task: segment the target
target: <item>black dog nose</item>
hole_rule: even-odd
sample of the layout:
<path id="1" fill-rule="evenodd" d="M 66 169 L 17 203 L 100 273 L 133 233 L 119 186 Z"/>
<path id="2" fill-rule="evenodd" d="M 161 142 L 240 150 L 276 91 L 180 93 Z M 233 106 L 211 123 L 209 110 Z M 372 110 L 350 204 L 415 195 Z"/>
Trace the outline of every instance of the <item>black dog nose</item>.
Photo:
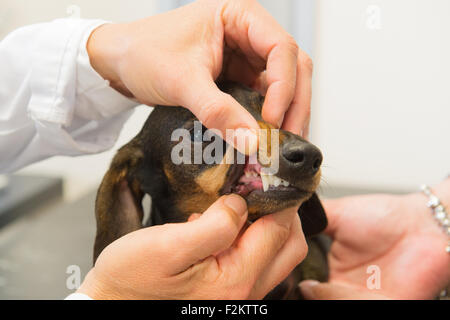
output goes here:
<path id="1" fill-rule="evenodd" d="M 319 169 L 323 159 L 322 155 L 319 149 L 313 145 L 307 142 L 299 141 L 297 142 L 288 144 L 283 147 L 282 152 L 283 157 L 291 164 L 294 165 L 300 169 L 300 168 L 306 172 L 310 172 L 314 175 Z"/>

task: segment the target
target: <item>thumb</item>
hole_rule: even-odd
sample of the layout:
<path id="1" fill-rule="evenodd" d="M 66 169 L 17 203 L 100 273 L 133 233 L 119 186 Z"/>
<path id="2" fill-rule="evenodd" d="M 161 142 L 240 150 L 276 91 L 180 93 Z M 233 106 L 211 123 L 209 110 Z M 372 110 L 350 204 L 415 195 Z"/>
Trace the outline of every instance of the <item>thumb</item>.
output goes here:
<path id="1" fill-rule="evenodd" d="M 311 300 L 385 300 L 390 299 L 383 295 L 371 292 L 365 291 L 359 288 L 356 288 L 351 286 L 332 283 L 321 283 L 317 281 L 313 280 L 304 280 L 299 285 L 301 292 L 306 299 Z"/>
<path id="2" fill-rule="evenodd" d="M 208 75 L 201 75 L 192 79 L 192 84 L 188 87 L 184 88 L 182 95 L 182 100 L 180 104 L 187 108 L 201 121 L 204 126 L 221 134 L 221 137 L 243 154 L 252 154 L 257 151 L 258 140 L 257 131 L 259 127 L 256 121 L 251 114 L 230 95 L 223 92 L 217 87 L 212 78 Z M 233 129 L 227 135 L 227 129 Z"/>
<path id="3" fill-rule="evenodd" d="M 164 232 L 164 247 L 171 250 L 171 259 L 174 263 L 167 265 L 172 265 L 174 274 L 181 272 L 197 262 L 226 249 L 232 245 L 247 219 L 247 208 L 245 200 L 241 197 L 235 194 L 231 194 L 220 198 L 207 209 L 202 215 L 191 218 L 189 222 L 176 224 L 169 224 Z"/>
<path id="4" fill-rule="evenodd" d="M 324 208 L 327 217 L 328 223 L 326 228 L 324 231 L 326 234 L 333 238 L 335 233 L 338 228 L 339 224 L 339 218 L 342 213 L 342 209 L 346 202 L 346 198 L 342 198 L 340 199 L 330 199 L 322 200 L 322 204 Z"/>

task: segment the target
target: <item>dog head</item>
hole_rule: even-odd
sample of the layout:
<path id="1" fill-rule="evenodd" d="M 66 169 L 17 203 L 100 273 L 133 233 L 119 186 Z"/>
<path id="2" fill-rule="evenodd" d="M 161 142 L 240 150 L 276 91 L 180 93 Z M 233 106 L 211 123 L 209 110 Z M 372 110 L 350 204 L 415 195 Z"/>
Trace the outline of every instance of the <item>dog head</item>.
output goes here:
<path id="1" fill-rule="evenodd" d="M 257 154 L 249 157 L 241 154 L 225 142 L 218 134 L 203 127 L 192 113 L 186 109 L 178 107 L 158 106 L 153 110 L 140 133 L 117 153 L 103 181 L 98 193 L 96 202 L 97 230 L 97 242 L 100 234 L 113 234 L 118 235 L 140 227 L 142 220 L 142 208 L 140 203 L 144 194 L 149 194 L 152 199 L 152 224 L 186 221 L 190 214 L 203 212 L 222 195 L 232 193 L 240 194 L 247 202 L 250 220 L 290 207 L 297 207 L 303 204 L 300 214 L 305 234 L 312 234 L 321 231 L 326 225 L 326 218 L 320 202 L 314 193 L 320 181 L 320 166 L 323 158 L 319 149 L 299 136 L 283 130 L 278 130 L 262 120 L 261 113 L 264 98 L 253 90 L 231 82 L 219 84 L 220 89 L 232 96 L 253 115 L 260 125 L 260 147 Z"/>

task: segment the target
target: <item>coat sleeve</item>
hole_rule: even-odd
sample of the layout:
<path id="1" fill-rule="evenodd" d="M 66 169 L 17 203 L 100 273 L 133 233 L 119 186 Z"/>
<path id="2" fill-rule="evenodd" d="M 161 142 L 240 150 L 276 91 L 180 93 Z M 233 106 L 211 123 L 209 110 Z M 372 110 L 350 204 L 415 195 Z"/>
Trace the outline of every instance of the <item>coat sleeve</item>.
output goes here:
<path id="1" fill-rule="evenodd" d="M 102 152 L 112 147 L 117 139 L 123 124 L 131 114 L 132 110 L 138 103 L 122 95 L 110 87 L 108 81 L 104 80 L 90 65 L 86 44 L 92 31 L 106 22 L 99 20 L 91 20 L 67 18 L 23 27 L 12 32 L 0 42 L 0 172 L 11 172 L 37 161 L 56 155 L 74 156 Z"/>

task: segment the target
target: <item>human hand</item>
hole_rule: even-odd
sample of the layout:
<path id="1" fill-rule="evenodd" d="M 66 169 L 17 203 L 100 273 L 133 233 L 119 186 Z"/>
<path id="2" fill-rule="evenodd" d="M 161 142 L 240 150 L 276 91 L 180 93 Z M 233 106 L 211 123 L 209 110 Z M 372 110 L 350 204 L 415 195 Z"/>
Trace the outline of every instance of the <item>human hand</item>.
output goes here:
<path id="1" fill-rule="evenodd" d="M 224 138 L 226 129 L 245 129 L 250 143 L 249 149 L 240 151 L 246 153 L 256 151 L 257 139 L 254 130 L 259 128 L 254 118 L 231 96 L 220 91 L 214 82 L 221 74 L 227 79 L 239 82 L 261 91 L 266 96 L 262 113 L 263 119 L 276 126 L 296 133 L 306 135 L 308 131 L 310 111 L 312 67 L 311 59 L 299 48 L 294 40 L 256 0 L 200 0 L 172 11 L 127 24 L 105 24 L 92 33 L 87 46 L 92 66 L 119 91 L 148 105 L 179 105 L 189 108 L 206 127 L 220 130 Z M 234 140 L 228 142 L 234 145 Z"/>
<path id="2" fill-rule="evenodd" d="M 370 195 L 323 201 L 329 220 L 329 226 L 326 231 L 334 240 L 329 254 L 330 272 L 329 283 L 319 284 L 308 281 L 301 285 L 302 291 L 307 298 L 314 299 L 430 299 L 436 297 L 441 289 L 450 281 L 450 255 L 444 251 L 448 238 L 432 217 L 430 209 L 426 207 L 427 198 L 423 194 L 416 193 L 403 196 L 383 195 Z M 381 286 L 379 290 L 368 289 L 366 283 L 369 275 L 366 268 L 371 265 L 378 266 L 381 272 Z M 450 204 L 450 178 L 432 190 L 444 203 Z"/>
<path id="3" fill-rule="evenodd" d="M 87 275 L 78 292 L 86 294 L 94 299 L 258 299 L 263 297 L 289 274 L 292 270 L 306 255 L 307 247 L 296 210 L 292 209 L 262 217 L 245 229 L 243 227 L 247 220 L 247 209 L 245 201 L 236 194 L 220 197 L 206 212 L 183 223 L 168 224 L 146 228 L 130 233 L 117 240 L 104 249 L 98 258 L 94 267 Z"/>

